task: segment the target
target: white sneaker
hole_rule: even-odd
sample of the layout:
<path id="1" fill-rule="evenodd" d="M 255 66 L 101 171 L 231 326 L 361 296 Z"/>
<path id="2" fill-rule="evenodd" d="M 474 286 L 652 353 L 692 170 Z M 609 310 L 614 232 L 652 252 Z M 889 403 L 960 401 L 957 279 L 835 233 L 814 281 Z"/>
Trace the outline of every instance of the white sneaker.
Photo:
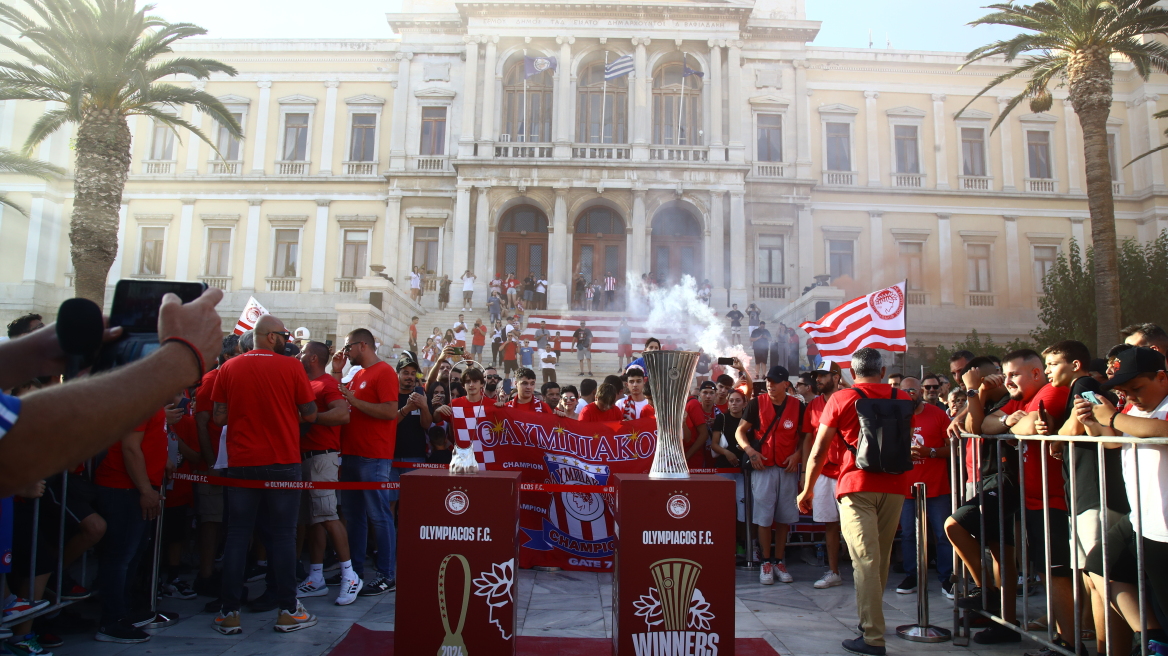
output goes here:
<path id="1" fill-rule="evenodd" d="M 328 587 L 324 581 L 314 582 L 311 578 L 303 581 L 297 588 L 297 598 L 313 597 L 324 596 L 328 594 Z"/>
<path id="2" fill-rule="evenodd" d="M 768 562 L 764 562 L 761 566 L 760 570 L 759 581 L 761 585 L 774 585 L 774 567 L 772 563 Z"/>
<path id="3" fill-rule="evenodd" d="M 336 605 L 341 606 L 349 605 L 357 599 L 358 593 L 363 589 L 363 580 L 358 577 L 350 580 L 346 579 L 342 579 L 341 590 L 335 602 Z"/>
<path id="4" fill-rule="evenodd" d="M 279 611 L 277 621 L 274 627 L 275 632 L 288 633 L 311 627 L 316 625 L 318 621 L 316 616 L 311 614 L 304 608 L 303 604 L 298 601 L 296 610 L 292 612 L 282 609 Z"/>
<path id="5" fill-rule="evenodd" d="M 785 583 L 792 583 L 794 579 L 792 575 L 787 570 L 784 563 L 781 562 L 774 565 L 779 581 Z"/>
<path id="6" fill-rule="evenodd" d="M 828 569 L 823 576 L 813 584 L 813 587 L 817 589 L 825 589 L 831 587 L 842 585 L 842 579 L 839 574 Z"/>

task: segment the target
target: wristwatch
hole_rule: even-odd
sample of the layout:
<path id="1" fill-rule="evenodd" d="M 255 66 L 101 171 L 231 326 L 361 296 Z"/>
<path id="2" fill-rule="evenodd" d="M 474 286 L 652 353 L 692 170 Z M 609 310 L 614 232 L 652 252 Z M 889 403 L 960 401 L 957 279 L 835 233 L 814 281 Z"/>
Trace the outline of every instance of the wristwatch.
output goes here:
<path id="1" fill-rule="evenodd" d="M 929 454 L 929 458 L 937 458 L 937 449 L 935 448 L 930 448 Z"/>

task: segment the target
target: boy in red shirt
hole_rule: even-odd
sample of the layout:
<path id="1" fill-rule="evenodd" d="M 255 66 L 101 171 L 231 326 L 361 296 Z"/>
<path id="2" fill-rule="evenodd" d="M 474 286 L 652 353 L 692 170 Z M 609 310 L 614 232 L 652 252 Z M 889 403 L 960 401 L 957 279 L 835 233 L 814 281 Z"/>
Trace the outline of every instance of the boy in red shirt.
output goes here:
<path id="1" fill-rule="evenodd" d="M 717 413 L 715 405 L 716 389 L 716 383 L 707 380 L 701 383 L 697 399 L 690 399 L 687 403 L 685 410 L 685 430 L 683 443 L 689 468 L 694 469 L 707 468 L 709 464 L 707 444 L 714 419 Z"/>
<path id="2" fill-rule="evenodd" d="M 521 368 L 517 374 L 517 394 L 515 398 L 505 403 L 500 399 L 494 404 L 498 407 L 504 406 L 530 412 L 551 414 L 551 410 L 545 402 L 534 397 L 536 379 L 534 371 L 529 368 Z"/>

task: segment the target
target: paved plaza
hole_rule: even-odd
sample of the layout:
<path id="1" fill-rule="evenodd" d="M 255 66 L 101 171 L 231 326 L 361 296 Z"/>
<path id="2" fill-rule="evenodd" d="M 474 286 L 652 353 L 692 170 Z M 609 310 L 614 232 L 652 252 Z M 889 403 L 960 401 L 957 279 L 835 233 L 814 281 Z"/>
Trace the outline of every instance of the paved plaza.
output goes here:
<path id="1" fill-rule="evenodd" d="M 89 634 L 65 635 L 66 645 L 53 650 L 58 656 L 123 656 L 155 654 L 170 656 L 247 656 L 263 654 L 277 656 L 323 656 L 332 650 L 355 622 L 371 630 L 394 630 L 394 614 L 397 592 L 378 597 L 360 599 L 349 607 L 335 607 L 331 596 L 306 599 L 305 606 L 320 618 L 317 626 L 294 634 L 278 634 L 272 630 L 276 612 L 257 614 L 243 613 L 243 636 L 222 636 L 211 629 L 211 615 L 200 612 L 207 599 L 188 601 L 165 600 L 161 608 L 179 612 L 183 619 L 178 624 L 158 631 L 150 642 L 132 646 L 94 642 Z M 841 654 L 840 641 L 856 636 L 857 614 L 849 567 L 842 567 L 845 585 L 820 591 L 812 587 L 822 570 L 811 565 L 791 563 L 790 570 L 797 580 L 792 584 L 758 585 L 756 572 L 736 572 L 736 637 L 762 638 L 780 654 L 798 656 Z M 519 570 L 517 593 L 519 635 L 554 637 L 611 637 L 611 574 Z M 1037 645 L 1028 640 L 1019 645 L 958 647 L 949 642 L 934 644 L 909 643 L 895 636 L 895 626 L 915 622 L 917 595 L 898 595 L 894 588 L 902 576 L 893 573 L 884 597 L 889 652 L 896 654 L 1018 654 Z M 934 624 L 951 627 L 951 602 L 944 598 L 934 580 L 930 582 L 930 604 Z M 251 584 L 253 595 L 262 591 L 263 583 Z M 1032 597 L 1032 610 L 1041 597 Z"/>

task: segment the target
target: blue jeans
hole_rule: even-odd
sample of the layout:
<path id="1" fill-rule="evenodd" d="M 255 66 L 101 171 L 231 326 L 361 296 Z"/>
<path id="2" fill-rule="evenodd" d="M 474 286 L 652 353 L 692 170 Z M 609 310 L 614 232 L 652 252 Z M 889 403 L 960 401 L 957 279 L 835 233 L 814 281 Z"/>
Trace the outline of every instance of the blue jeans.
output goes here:
<path id="1" fill-rule="evenodd" d="M 396 530 L 390 504 L 393 490 L 341 490 L 341 501 L 346 523 L 353 569 L 363 578 L 368 538 L 368 523 L 372 522 L 375 528 L 377 543 L 377 572 L 389 579 L 395 579 L 396 545 Z M 387 482 L 391 480 L 392 460 L 349 455 L 343 455 L 338 479 L 344 482 Z"/>
<path id="2" fill-rule="evenodd" d="M 926 498 L 927 520 L 932 532 L 930 539 L 935 548 L 938 578 L 941 583 L 949 581 L 953 568 L 953 554 L 952 547 L 944 530 L 945 519 L 952 513 L 950 494 Z M 907 575 L 911 576 L 917 573 L 916 537 L 916 511 L 915 500 L 910 498 L 904 502 L 900 520 L 903 566 Z"/>
<path id="3" fill-rule="evenodd" d="M 105 626 L 129 616 L 126 590 L 128 574 L 138 555 L 150 523 L 142 518 L 140 503 L 140 494 L 137 489 L 122 489 L 96 486 L 98 507 L 102 516 L 107 521 L 107 532 L 101 541 L 99 561 L 99 591 L 102 604 L 101 625 Z"/>
<path id="4" fill-rule="evenodd" d="M 257 489 L 225 487 L 225 520 L 227 525 L 223 561 L 221 598 L 224 612 L 239 610 L 241 605 L 241 593 L 245 580 L 245 567 L 251 538 L 257 527 L 267 551 L 269 571 L 268 582 L 275 589 L 270 589 L 280 609 L 295 611 L 297 604 L 296 594 L 295 541 L 302 491 L 298 489 Z M 226 477 L 240 479 L 282 481 L 302 481 L 302 464 L 296 463 L 257 466 L 229 467 L 226 471 Z"/>

